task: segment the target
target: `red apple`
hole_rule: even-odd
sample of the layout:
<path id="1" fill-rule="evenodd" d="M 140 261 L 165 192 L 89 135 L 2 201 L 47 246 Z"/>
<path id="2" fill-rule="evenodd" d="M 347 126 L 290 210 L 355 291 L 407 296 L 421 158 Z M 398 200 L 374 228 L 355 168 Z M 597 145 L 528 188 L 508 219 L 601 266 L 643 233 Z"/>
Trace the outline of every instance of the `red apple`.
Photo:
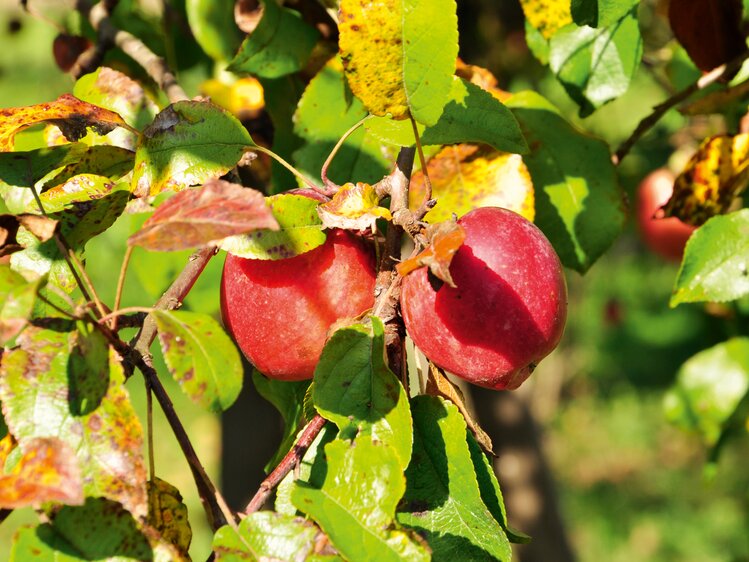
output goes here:
<path id="1" fill-rule="evenodd" d="M 637 221 L 640 232 L 645 243 L 650 250 L 670 260 L 680 261 L 687 241 L 696 227 L 687 224 L 674 217 L 662 218 L 661 207 L 666 204 L 672 194 L 675 176 L 668 170 L 663 168 L 654 171 L 644 178 L 638 187 L 637 198 Z"/>
<path id="2" fill-rule="evenodd" d="M 561 264 L 549 241 L 535 225 L 512 211 L 495 207 L 484 207 L 469 212 L 458 221 L 465 229 L 466 239 L 451 261 L 450 272 L 456 287 L 436 283 L 424 267 L 404 277 L 401 298 L 402 311 L 407 331 L 417 346 L 437 365 L 472 383 L 494 389 L 515 389 L 531 374 L 537 363 L 555 348 L 562 335 L 566 318 L 566 284 Z"/>
<path id="3" fill-rule="evenodd" d="M 356 316 L 374 305 L 375 258 L 364 240 L 346 231 L 331 230 L 324 244 L 313 250 L 292 258 L 274 261 L 249 259 L 226 255 L 221 286 L 221 309 L 224 323 L 249 361 L 260 371 L 269 377 L 283 380 L 299 380 L 311 378 L 321 353 L 330 326 L 340 319 Z"/>

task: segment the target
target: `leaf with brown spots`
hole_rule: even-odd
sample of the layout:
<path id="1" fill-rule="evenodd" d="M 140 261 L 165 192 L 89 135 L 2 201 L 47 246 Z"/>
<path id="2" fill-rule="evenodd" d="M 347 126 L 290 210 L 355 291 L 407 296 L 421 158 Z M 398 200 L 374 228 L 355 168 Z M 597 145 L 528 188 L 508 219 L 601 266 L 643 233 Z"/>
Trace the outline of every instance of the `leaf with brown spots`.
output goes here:
<path id="1" fill-rule="evenodd" d="M 45 502 L 55 502 L 79 506 L 84 501 L 80 468 L 75 453 L 68 444 L 58 438 L 35 438 L 26 442 L 20 460 L 9 473 L 0 474 L 0 508 L 12 509 L 30 506 L 38 508 Z"/>
<path id="2" fill-rule="evenodd" d="M 72 397 L 70 379 L 71 347 L 80 337 L 71 333 L 29 327 L 18 339 L 20 347 L 4 354 L 0 370 L 0 398 L 6 423 L 21 447 L 25 448 L 36 438 L 60 438 L 76 453 L 83 481 L 83 491 L 86 496 L 101 496 L 119 502 L 136 517 L 145 517 L 147 513 L 146 473 L 142 455 L 142 430 L 124 385 L 124 372 L 119 358 L 112 350 L 108 350 L 109 370 L 103 374 L 107 387 L 104 396 L 88 394 L 90 388 L 99 389 L 98 385 L 87 385 L 79 379 L 73 388 L 78 394 Z M 94 370 L 89 376 L 101 377 L 102 373 Z"/>
<path id="3" fill-rule="evenodd" d="M 549 39 L 561 28 L 573 22 L 570 7 L 570 0 L 519 0 L 529 25 L 538 30 L 545 39 Z"/>
<path id="4" fill-rule="evenodd" d="M 431 242 L 424 250 L 417 255 L 398 264 L 397 270 L 400 275 L 404 276 L 424 266 L 429 266 L 431 273 L 452 287 L 456 287 L 449 271 L 450 264 L 455 254 L 465 240 L 465 232 L 462 226 L 452 220 L 429 225 L 426 230 L 426 238 Z"/>
<path id="5" fill-rule="evenodd" d="M 192 532 L 188 518 L 187 508 L 183 502 L 182 497 L 178 489 L 162 479 L 155 477 L 148 481 L 148 501 L 149 505 L 148 524 L 157 531 L 163 539 L 174 545 L 183 553 L 187 554 L 192 538 Z"/>
<path id="6" fill-rule="evenodd" d="M 242 387 L 243 369 L 239 353 L 230 338 L 216 320 L 206 314 L 184 311 L 155 310 L 152 314 L 156 322 L 159 340 L 169 370 L 184 392 L 197 404 L 207 409 L 217 412 L 225 410 L 235 401 Z"/>
<path id="7" fill-rule="evenodd" d="M 331 200 L 318 206 L 318 213 L 325 228 L 338 228 L 364 231 L 370 229 L 375 231 L 377 219 L 393 220 L 389 210 L 379 205 L 379 199 L 373 186 L 361 182 L 344 184 Z"/>
<path id="8" fill-rule="evenodd" d="M 425 217 L 426 222 L 437 222 L 447 220 L 454 214 L 459 217 L 477 207 L 492 206 L 507 208 L 533 221 L 535 215 L 533 182 L 521 156 L 471 144 L 463 144 L 446 147 L 428 161 L 427 168 L 432 187 L 432 197 L 437 199 L 438 203 Z M 413 175 L 409 191 L 409 205 L 413 210 L 422 203 L 425 192 L 425 183 L 423 171 L 417 171 Z"/>
<path id="9" fill-rule="evenodd" d="M 735 136 L 725 135 L 714 136 L 705 140 L 676 179 L 672 196 L 663 208 L 665 216 L 674 216 L 689 224 L 700 225 L 713 216 L 727 212 L 746 187 L 749 180 L 749 134 L 744 133 Z"/>
<path id="10" fill-rule="evenodd" d="M 69 94 L 64 94 L 54 101 L 30 106 L 0 109 L 0 151 L 7 152 L 13 149 L 16 134 L 25 128 L 44 122 L 51 123 L 58 127 L 68 141 L 77 141 L 86 135 L 86 129 L 90 128 L 100 135 L 104 135 L 119 127 L 133 130 L 117 113 L 80 100 Z"/>
<path id="11" fill-rule="evenodd" d="M 0 258 L 22 250 L 26 247 L 18 241 L 17 236 L 20 227 L 22 227 L 32 234 L 38 241 L 43 242 L 51 239 L 57 227 L 58 221 L 48 217 L 41 216 L 34 214 L 23 213 L 16 215 L 4 214 L 0 215 Z"/>
<path id="12" fill-rule="evenodd" d="M 174 251 L 200 247 L 217 243 L 229 236 L 244 234 L 260 229 L 279 230 L 279 226 L 265 200 L 264 196 L 258 191 L 222 180 L 210 180 L 201 188 L 182 191 L 163 203 L 144 224 L 141 229 L 128 239 L 128 244 L 140 246 L 153 251 Z"/>

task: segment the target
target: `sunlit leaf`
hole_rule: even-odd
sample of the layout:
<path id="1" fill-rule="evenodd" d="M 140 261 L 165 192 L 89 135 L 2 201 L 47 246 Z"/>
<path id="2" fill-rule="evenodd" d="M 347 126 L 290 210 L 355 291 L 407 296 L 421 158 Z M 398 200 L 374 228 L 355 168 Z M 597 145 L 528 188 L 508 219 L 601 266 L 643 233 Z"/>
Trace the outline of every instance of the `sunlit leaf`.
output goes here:
<path id="1" fill-rule="evenodd" d="M 266 199 L 280 228 L 275 230 L 261 229 L 245 235 L 226 238 L 221 244 L 221 248 L 232 254 L 245 258 L 272 260 L 277 259 L 284 259 L 305 253 L 325 243 L 326 235 L 322 228 L 322 222 L 317 212 L 319 201 L 302 195 L 290 194 L 280 194 Z"/>
<path id="2" fill-rule="evenodd" d="M 192 531 L 188 518 L 187 508 L 183 502 L 182 496 L 177 488 L 165 481 L 157 477 L 153 477 L 147 482 L 148 500 L 148 524 L 159 533 L 162 538 L 176 547 L 183 553 L 187 554 L 192 538 Z"/>
<path id="3" fill-rule="evenodd" d="M 242 40 L 242 34 L 235 22 L 234 15 L 235 0 L 188 0 L 185 4 L 185 10 L 190 28 L 198 44 L 212 59 L 222 62 L 229 61 L 235 54 Z"/>
<path id="4" fill-rule="evenodd" d="M 339 45 L 348 81 L 352 91 L 372 114 L 382 116 L 389 114 L 396 119 L 403 119 L 410 115 L 419 123 L 431 126 L 437 122 L 449 97 L 458 49 L 456 3 L 452 0 L 389 0 L 375 3 L 358 0 L 342 0 L 340 4 Z"/>
<path id="5" fill-rule="evenodd" d="M 86 210 L 82 204 L 97 200 L 109 194 L 116 189 L 116 183 L 105 177 L 93 174 L 79 174 L 56 186 L 42 193 L 39 197 L 45 213 L 58 213 L 66 209 Z M 33 211 L 35 207 L 38 213 L 38 206 L 35 202 L 30 204 L 28 210 Z"/>
<path id="6" fill-rule="evenodd" d="M 23 213 L 14 215 L 8 214 L 4 214 L 0 215 L 0 257 L 12 254 L 16 252 L 21 251 L 28 246 L 28 240 L 25 244 L 18 240 L 19 229 L 22 228 L 29 232 L 39 241 L 43 242 L 51 239 L 55 232 L 59 222 L 49 217 L 33 214 Z"/>
<path id="7" fill-rule="evenodd" d="M 109 133 L 116 127 L 131 128 L 117 113 L 80 100 L 69 94 L 64 94 L 54 101 L 30 106 L 0 109 L 0 151 L 9 151 L 13 150 L 15 135 L 22 130 L 33 125 L 45 122 L 54 124 L 61 130 L 67 140 L 76 141 L 85 136 L 87 127 L 93 129 L 97 134 L 102 135 Z"/>
<path id="8" fill-rule="evenodd" d="M 454 256 L 465 240 L 465 230 L 454 220 L 431 224 L 427 227 L 425 235 L 430 244 L 417 255 L 398 264 L 397 270 L 400 275 L 404 276 L 423 266 L 428 266 L 432 274 L 452 287 L 456 286 L 450 274 L 449 268 Z"/>
<path id="9" fill-rule="evenodd" d="M 388 209 L 379 205 L 379 198 L 373 186 L 365 183 L 358 182 L 345 184 L 336 193 L 331 201 L 318 205 L 318 212 L 325 228 L 339 228 L 364 231 L 369 230 L 376 231 L 376 223 L 377 219 L 393 220 Z"/>
<path id="10" fill-rule="evenodd" d="M 151 125 L 144 130 L 138 143 L 131 191 L 138 197 L 154 195 L 168 189 L 178 191 L 187 187 L 198 185 L 224 174 L 237 164 L 245 151 L 255 145 L 250 135 L 238 120 L 228 112 L 209 102 L 183 101 L 172 104 L 158 114 Z"/>
<path id="11" fill-rule="evenodd" d="M 171 251 L 195 248 L 216 243 L 229 236 L 244 234 L 259 229 L 279 230 L 278 224 L 265 202 L 265 198 L 260 192 L 221 180 L 209 180 L 203 187 L 180 192 L 158 207 L 154 214 L 143 224 L 142 228 L 128 239 L 128 244 L 141 246 L 153 251 Z"/>
<path id="12" fill-rule="evenodd" d="M 540 32 L 544 38 L 549 39 L 559 30 L 572 22 L 572 17 L 570 11 L 570 0 L 520 0 L 523 11 L 529 24 Z"/>
<path id="13" fill-rule="evenodd" d="M 49 186 L 56 186 L 67 181 L 77 175 L 86 173 L 106 177 L 112 180 L 118 180 L 132 171 L 135 155 L 133 151 L 117 146 L 103 145 L 87 146 L 85 152 L 81 152 L 75 161 L 68 163 L 57 173 L 45 182 L 45 188 Z"/>
<path id="14" fill-rule="evenodd" d="M 571 0 L 571 13 L 572 17 L 577 24 L 581 26 L 586 25 L 593 27 L 604 27 L 613 23 L 625 16 L 640 0 Z"/>
<path id="15" fill-rule="evenodd" d="M 40 281 L 29 283 L 19 274 L 11 270 L 7 264 L 0 264 L 0 345 L 4 345 L 17 336 L 26 325 L 32 314 Z"/>
<path id="16" fill-rule="evenodd" d="M 672 196 L 663 208 L 666 216 L 674 216 L 686 223 L 696 225 L 702 224 L 711 217 L 726 212 L 731 206 L 736 198 L 746 187 L 749 182 L 749 133 L 734 135 L 718 135 L 705 139 L 676 179 Z"/>

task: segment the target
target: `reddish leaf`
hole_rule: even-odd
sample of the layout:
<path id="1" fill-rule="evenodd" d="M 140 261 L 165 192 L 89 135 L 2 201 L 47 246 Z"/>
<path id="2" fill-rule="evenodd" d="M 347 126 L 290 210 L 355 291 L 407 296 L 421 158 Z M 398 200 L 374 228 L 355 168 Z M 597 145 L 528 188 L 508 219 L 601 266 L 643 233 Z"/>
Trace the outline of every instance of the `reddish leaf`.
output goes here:
<path id="1" fill-rule="evenodd" d="M 389 210 L 379 205 L 379 199 L 373 186 L 359 182 L 355 184 L 348 183 L 342 186 L 331 201 L 318 206 L 318 213 L 325 227 L 359 230 L 375 229 L 376 220 L 380 217 L 390 221 L 392 218 Z"/>
<path id="2" fill-rule="evenodd" d="M 210 180 L 202 188 L 190 189 L 181 191 L 161 205 L 152 216 L 146 221 L 141 229 L 129 238 L 128 243 L 159 251 L 172 251 L 198 247 L 216 243 L 229 236 L 244 234 L 263 228 L 278 230 L 279 226 L 264 198 L 260 192 L 221 180 Z"/>
<path id="3" fill-rule="evenodd" d="M 50 218 L 26 213 L 17 215 L 4 214 L 0 215 L 0 257 L 14 253 L 23 250 L 24 246 L 19 243 L 16 238 L 19 227 L 23 227 L 31 233 L 42 242 L 46 241 L 52 238 L 58 223 L 59 222 Z"/>
<path id="4" fill-rule="evenodd" d="M 77 36 L 60 33 L 55 38 L 53 42 L 53 54 L 55 61 L 60 69 L 64 72 L 70 71 L 80 55 L 88 49 L 93 44 L 86 38 L 81 36 Z"/>
<path id="5" fill-rule="evenodd" d="M 81 473 L 75 453 L 71 447 L 60 439 L 49 437 L 32 439 L 26 442 L 22 457 L 9 474 L 0 474 L 0 508 L 17 508 L 29 506 L 38 507 L 43 503 L 51 501 L 80 506 L 84 500 Z"/>
<path id="6" fill-rule="evenodd" d="M 117 113 L 80 100 L 69 94 L 64 94 L 54 101 L 30 106 L 0 109 L 0 151 L 12 151 L 16 134 L 25 128 L 44 122 L 49 122 L 58 127 L 69 141 L 76 141 L 85 136 L 87 128 L 91 128 L 99 134 L 103 135 L 109 133 L 116 127 L 124 127 L 133 130 Z"/>
<path id="7" fill-rule="evenodd" d="M 742 16 L 742 0 L 671 0 L 669 8 L 669 20 L 675 36 L 685 49 L 698 68 L 704 71 L 708 71 L 738 56 L 746 49 L 745 36 L 741 28 Z"/>
<path id="8" fill-rule="evenodd" d="M 456 287 L 448 270 L 453 257 L 465 239 L 465 230 L 453 220 L 430 225 L 426 230 L 426 236 L 430 242 L 429 246 L 417 255 L 404 261 L 397 266 L 397 270 L 400 275 L 404 276 L 423 266 L 429 266 L 432 273 L 437 277 L 451 286 Z"/>

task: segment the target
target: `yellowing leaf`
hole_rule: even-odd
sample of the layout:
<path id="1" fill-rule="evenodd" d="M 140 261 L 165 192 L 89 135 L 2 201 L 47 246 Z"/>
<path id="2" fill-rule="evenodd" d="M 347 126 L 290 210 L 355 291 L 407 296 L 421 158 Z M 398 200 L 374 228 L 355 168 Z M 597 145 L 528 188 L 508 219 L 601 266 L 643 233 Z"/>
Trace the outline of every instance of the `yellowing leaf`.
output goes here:
<path id="1" fill-rule="evenodd" d="M 745 188 L 749 179 L 749 133 L 734 136 L 720 135 L 706 139 L 687 164 L 684 170 L 676 179 L 672 197 L 663 208 L 666 216 L 674 216 L 689 224 L 700 225 L 713 216 L 724 213 L 730 208 L 736 198 Z"/>
<path id="2" fill-rule="evenodd" d="M 379 199 L 373 186 L 365 183 L 357 182 L 356 184 L 350 183 L 345 184 L 334 196 L 331 201 L 317 206 L 318 213 L 325 227 L 330 228 L 357 229 L 363 231 L 369 229 L 375 230 L 377 218 L 382 218 L 386 220 L 393 220 L 389 210 L 379 205 Z"/>
<path id="3" fill-rule="evenodd" d="M 439 222 L 449 219 L 453 213 L 459 217 L 477 207 L 496 206 L 509 209 L 532 221 L 535 216 L 533 184 L 529 173 L 520 155 L 507 153 L 470 144 L 462 144 L 446 147 L 428 161 L 427 168 L 432 185 L 432 197 L 437 199 L 437 205 L 424 217 L 427 222 Z M 413 174 L 409 194 L 409 206 L 415 210 L 423 201 L 425 192 L 424 177 L 422 171 Z"/>
<path id="4" fill-rule="evenodd" d="M 217 79 L 209 79 L 201 84 L 201 94 L 210 97 L 212 102 L 228 110 L 235 115 L 241 118 L 255 114 L 265 107 L 263 87 L 255 77 L 246 77 L 229 84 Z"/>
<path id="5" fill-rule="evenodd" d="M 456 222 L 452 220 L 427 226 L 426 236 L 430 243 L 425 249 L 416 256 L 398 264 L 397 270 L 400 275 L 404 276 L 423 266 L 429 266 L 432 273 L 450 286 L 456 287 L 448 269 L 453 257 L 464 241 L 466 235 L 464 229 Z"/>
<path id="6" fill-rule="evenodd" d="M 521 5 L 527 20 L 530 24 L 542 34 L 544 38 L 549 39 L 560 29 L 573 22 L 570 10 L 570 0 L 520 0 Z"/>
<path id="7" fill-rule="evenodd" d="M 192 532 L 188 518 L 187 508 L 183 502 L 182 497 L 178 489 L 164 480 L 155 477 L 147 483 L 148 495 L 148 524 L 156 530 L 163 539 L 174 545 L 183 553 L 187 553 L 192 537 Z"/>
<path id="8" fill-rule="evenodd" d="M 59 439 L 51 438 L 38 438 L 27 441 L 22 457 L 9 474 L 0 474 L 0 508 L 40 507 L 42 503 L 51 501 L 80 506 L 84 501 L 80 468 L 74 451 L 69 445 Z"/>

